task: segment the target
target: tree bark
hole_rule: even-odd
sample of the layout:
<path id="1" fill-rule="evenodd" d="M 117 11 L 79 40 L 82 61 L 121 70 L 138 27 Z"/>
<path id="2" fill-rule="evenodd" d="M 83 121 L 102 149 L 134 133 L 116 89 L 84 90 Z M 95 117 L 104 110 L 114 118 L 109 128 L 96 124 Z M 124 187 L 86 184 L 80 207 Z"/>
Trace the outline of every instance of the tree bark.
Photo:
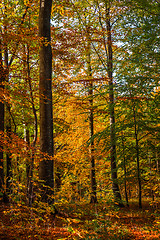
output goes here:
<path id="1" fill-rule="evenodd" d="M 124 181 L 125 193 L 125 197 L 127 205 L 128 207 L 129 205 L 128 199 L 127 188 L 127 180 L 126 179 L 127 175 L 126 164 L 125 149 L 124 142 L 124 137 L 122 132 L 122 141 L 123 155 L 123 160 L 124 174 Z"/>
<path id="2" fill-rule="evenodd" d="M 95 152 L 94 146 L 94 142 L 93 138 L 94 132 L 94 127 L 93 110 L 93 84 L 91 81 L 88 86 L 89 88 L 88 92 L 89 96 L 89 109 L 89 136 L 91 140 L 90 146 L 89 147 L 90 163 L 91 173 L 90 171 L 91 185 L 91 196 L 90 203 L 97 203 L 97 196 L 96 192 L 97 188 L 95 172 L 95 163 L 94 150 Z M 90 51 L 90 47 L 89 46 L 88 59 L 88 74 L 90 78 L 92 76 L 91 63 Z"/>
<path id="3" fill-rule="evenodd" d="M 6 158 L 7 156 L 7 164 L 6 181 L 6 188 L 7 194 L 11 193 L 11 185 L 12 171 L 11 164 L 12 160 L 11 155 L 8 151 Z M 7 108 L 8 112 L 8 116 L 7 114 L 6 119 L 7 124 L 6 127 L 6 132 L 9 140 L 11 143 L 11 130 L 12 132 L 11 125 L 11 119 L 10 115 L 11 107 L 9 103 L 7 101 L 5 104 Z M 8 56 L 8 49 L 6 44 L 5 43 L 4 50 L 4 57 L 5 69 L 6 69 L 8 73 L 5 77 L 6 78 L 5 81 L 8 82 L 9 82 L 9 76 L 8 59 L 9 59 Z M 6 26 L 4 26 L 5 33 L 7 36 L 7 30 Z"/>
<path id="4" fill-rule="evenodd" d="M 31 145 L 32 146 L 32 150 L 30 162 L 28 162 L 28 167 L 29 167 L 27 179 L 28 179 L 28 202 L 30 207 L 32 206 L 33 200 L 33 176 L 34 162 L 34 158 L 36 150 L 36 145 L 38 132 L 38 128 L 37 115 L 35 106 L 34 101 L 34 97 L 32 87 L 30 72 L 30 49 L 28 44 L 27 47 L 27 62 L 26 60 L 27 66 L 27 75 L 29 88 L 31 101 L 32 109 L 34 117 L 34 137 L 33 141 Z M 28 134 L 29 136 L 29 131 Z M 29 140 L 29 137 L 28 138 Z"/>
<path id="5" fill-rule="evenodd" d="M 39 24 L 39 35 L 41 39 L 40 54 L 40 79 L 39 83 L 40 97 L 40 149 L 42 153 L 40 162 L 39 167 L 39 177 L 43 182 L 45 186 L 45 191 L 42 195 L 42 200 L 50 202 L 54 201 L 52 199 L 54 183 L 53 174 L 53 162 L 54 161 L 44 155 L 46 154 L 52 157 L 53 155 L 53 124 L 52 101 L 52 55 L 51 44 L 50 21 L 52 3 L 52 0 L 40 0 Z"/>
<path id="6" fill-rule="evenodd" d="M 135 106 L 135 102 L 133 102 L 133 110 L 134 126 L 135 137 L 136 145 L 136 152 L 137 168 L 137 175 L 139 190 L 139 208 L 142 208 L 142 193 L 141 180 L 140 165 L 139 150 L 139 146 L 138 135 L 137 126 L 136 113 Z"/>
<path id="7" fill-rule="evenodd" d="M 91 196 L 90 203 L 97 203 L 97 194 L 96 192 L 97 188 L 95 172 L 95 163 L 94 150 L 95 152 L 93 136 L 94 134 L 93 111 L 93 85 L 91 82 L 89 85 L 89 104 L 90 108 L 89 113 L 89 129 L 90 137 L 91 141 L 89 149 L 90 155 L 91 174 Z"/>
<path id="8" fill-rule="evenodd" d="M 28 204 L 29 206 L 30 198 L 29 194 L 30 192 L 30 163 L 29 158 L 30 160 L 30 154 L 28 154 L 26 161 L 26 176 L 27 180 L 26 178 L 27 182 L 27 192 Z M 30 144 L 29 134 L 29 130 L 25 128 L 27 127 L 25 125 L 24 134 L 24 140 L 26 143 L 26 151 L 28 151 L 28 147 Z"/>
<path id="9" fill-rule="evenodd" d="M 12 161 L 11 154 L 9 153 L 7 153 L 7 171 L 6 180 L 6 184 L 7 194 L 11 193 L 11 187 L 12 171 L 11 163 Z M 11 120 L 9 116 L 9 123 L 7 127 L 6 125 L 6 130 L 8 137 L 8 138 L 11 143 Z"/>
<path id="10" fill-rule="evenodd" d="M 111 172 L 112 184 L 112 188 L 114 196 L 115 203 L 119 205 L 119 206 L 123 206 L 121 198 L 121 196 L 119 188 L 117 175 L 116 156 L 116 142 L 115 125 L 115 121 L 114 102 L 114 97 L 113 78 L 113 54 L 112 47 L 111 28 L 109 12 L 110 10 L 106 5 L 106 17 L 107 37 L 107 44 L 108 58 L 108 62 L 107 66 L 108 70 L 109 92 L 109 103 L 110 123 L 110 141 L 111 149 L 110 147 L 111 163 Z"/>
<path id="11" fill-rule="evenodd" d="M 91 192 L 90 203 L 97 203 L 97 187 L 95 169 L 95 162 L 94 151 L 95 153 L 94 141 L 93 137 L 94 133 L 94 126 L 93 107 L 93 84 L 91 80 L 87 85 L 88 89 L 89 105 L 89 134 L 90 142 L 89 149 L 90 167 L 90 172 L 91 188 Z M 86 27 L 86 33 L 87 43 L 86 52 L 87 70 L 87 76 L 90 78 L 92 78 L 91 58 L 91 45 L 89 33 L 89 29 L 90 28 Z"/>
<path id="12" fill-rule="evenodd" d="M 3 84 L 5 77 L 5 73 L 2 63 L 2 56 L 1 41 L 0 43 L 0 134 L 2 134 L 1 137 L 3 137 L 4 129 L 4 100 L 2 96 L 3 96 L 4 84 Z M 3 186 L 4 184 L 4 177 L 3 160 L 3 146 L 0 141 L 0 190 L 3 194 L 4 197 L 4 190 Z"/>

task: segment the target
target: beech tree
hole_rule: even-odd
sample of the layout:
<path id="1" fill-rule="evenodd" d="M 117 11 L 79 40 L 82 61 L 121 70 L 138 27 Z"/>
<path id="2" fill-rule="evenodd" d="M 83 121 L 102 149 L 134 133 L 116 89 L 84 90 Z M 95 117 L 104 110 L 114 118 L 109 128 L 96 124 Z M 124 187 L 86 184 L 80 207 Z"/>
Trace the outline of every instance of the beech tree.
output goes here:
<path id="1" fill-rule="evenodd" d="M 40 50 L 40 79 L 39 83 L 40 99 L 40 149 L 42 153 L 40 162 L 39 167 L 39 177 L 43 182 L 46 188 L 44 193 L 42 193 L 42 199 L 46 201 L 52 202 L 53 201 L 52 197 L 53 193 L 54 182 L 53 167 L 53 159 L 49 159 L 49 156 L 53 158 L 53 120 L 52 97 L 52 58 L 51 41 L 51 37 L 50 22 L 51 14 L 52 0 L 40 0 L 39 24 L 39 36 L 41 41 Z M 48 156 L 44 155 L 47 154 Z"/>
<path id="2" fill-rule="evenodd" d="M 112 54 L 113 56 L 112 45 L 111 29 L 110 14 L 110 2 L 108 6 L 106 4 L 106 10 L 105 8 L 106 13 L 106 17 L 107 37 L 107 43 L 108 57 L 108 61 L 107 65 L 108 69 L 109 89 L 109 102 L 110 122 L 110 129 L 111 149 L 111 169 L 112 183 L 112 187 L 115 199 L 115 201 L 120 205 L 118 206 L 123 206 L 122 202 L 121 201 L 121 196 L 118 183 L 117 174 L 116 154 L 116 141 L 115 126 L 115 122 L 114 103 L 114 97 L 113 78 L 113 59 Z"/>
<path id="3" fill-rule="evenodd" d="M 89 152 L 91 173 L 91 198 L 90 203 L 96 203 L 97 201 L 97 192 L 96 194 L 97 189 L 95 169 L 95 149 L 93 135 L 94 137 L 94 125 L 93 108 L 93 83 L 91 80 L 88 85 L 87 83 L 88 90 L 89 104 L 89 133 L 90 141 Z M 89 39 L 87 36 L 87 51 L 86 55 L 87 59 L 87 73 L 89 78 L 92 78 L 91 58 L 91 51 Z M 89 34 L 88 32 L 87 35 Z"/>

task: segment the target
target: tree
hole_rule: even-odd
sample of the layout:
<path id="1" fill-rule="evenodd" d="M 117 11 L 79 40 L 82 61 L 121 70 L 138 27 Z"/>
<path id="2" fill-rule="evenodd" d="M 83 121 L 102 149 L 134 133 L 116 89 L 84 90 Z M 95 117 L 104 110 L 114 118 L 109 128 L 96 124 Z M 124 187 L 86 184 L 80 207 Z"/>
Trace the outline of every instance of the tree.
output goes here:
<path id="1" fill-rule="evenodd" d="M 52 60 L 51 39 L 50 20 L 51 14 L 52 0 L 46 1 L 48 0 L 40 0 L 39 24 L 39 36 L 41 41 L 40 52 L 40 79 L 39 83 L 40 99 L 40 149 L 42 153 L 41 160 L 39 166 L 39 176 L 40 180 L 42 180 L 44 184 L 46 189 L 44 193 L 42 193 L 42 199 L 46 201 L 52 202 L 53 201 L 52 197 L 54 184 L 53 165 L 53 159 L 48 157 L 53 157 L 53 121 L 52 98 Z M 46 154 L 49 156 L 44 155 Z"/>
<path id="2" fill-rule="evenodd" d="M 121 201 L 121 196 L 118 183 L 117 175 L 116 156 L 116 143 L 115 126 L 115 122 L 114 103 L 114 98 L 113 79 L 113 59 L 112 54 L 113 56 L 112 45 L 111 31 L 110 14 L 110 5 L 108 9 L 107 4 L 106 7 L 106 18 L 107 36 L 107 40 L 108 58 L 108 62 L 107 67 L 108 65 L 108 70 L 109 88 L 109 102 L 110 122 L 110 129 L 111 149 L 111 167 L 112 185 L 113 193 L 115 198 L 115 202 L 117 202 L 119 206 L 123 206 L 122 202 Z"/>
<path id="3" fill-rule="evenodd" d="M 1 96 L 0 101 L 0 133 L 2 137 L 4 133 L 4 99 L 2 98 L 3 94 L 4 86 L 5 75 L 5 71 L 2 64 L 2 50 L 1 41 L 0 44 L 0 92 Z M 4 178 L 3 161 L 3 146 L 1 142 L 0 144 L 0 189 L 2 193 L 3 191 L 3 197 L 4 195 Z"/>
<path id="4" fill-rule="evenodd" d="M 89 153 L 91 169 L 91 196 L 90 203 L 96 203 L 97 201 L 97 196 L 96 192 L 97 188 L 95 172 L 95 153 L 94 138 L 93 140 L 94 134 L 94 125 L 93 108 L 93 83 L 92 81 L 88 84 L 89 107 L 89 134 L 90 140 Z M 89 39 L 87 36 L 87 51 L 86 55 L 87 59 L 87 73 L 89 78 L 92 78 L 91 60 L 91 52 Z M 87 35 L 89 34 L 87 31 Z"/>

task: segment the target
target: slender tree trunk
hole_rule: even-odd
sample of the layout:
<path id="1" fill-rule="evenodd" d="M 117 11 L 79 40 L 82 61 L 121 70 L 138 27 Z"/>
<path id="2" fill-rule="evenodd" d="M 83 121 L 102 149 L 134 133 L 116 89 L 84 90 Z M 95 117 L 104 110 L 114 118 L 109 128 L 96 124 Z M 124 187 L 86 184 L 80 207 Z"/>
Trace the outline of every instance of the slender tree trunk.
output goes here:
<path id="1" fill-rule="evenodd" d="M 122 134 L 122 141 L 123 155 L 123 160 L 124 174 L 124 183 L 125 191 L 125 195 L 127 206 L 129 206 L 128 200 L 127 187 L 126 174 L 127 176 L 126 165 L 126 161 L 125 152 L 124 139 Z"/>
<path id="2" fill-rule="evenodd" d="M 112 188 L 114 196 L 115 202 L 115 203 L 119 205 L 119 206 L 123 206 L 121 198 L 121 196 L 119 188 L 117 175 L 116 156 L 116 141 L 115 126 L 115 122 L 114 103 L 114 98 L 113 79 L 113 54 L 112 47 L 111 28 L 109 12 L 110 10 L 106 5 L 106 16 L 107 36 L 107 41 L 108 61 L 108 71 L 109 91 L 109 102 L 110 122 L 110 142 L 111 146 L 110 150 L 111 158 L 111 168 Z"/>
<path id="3" fill-rule="evenodd" d="M 30 164 L 31 166 L 30 161 L 30 154 L 27 154 L 26 165 L 26 170 L 27 186 L 27 194 L 28 204 L 30 207 L 30 185 L 31 181 L 30 174 L 31 176 L 30 171 Z M 25 125 L 24 134 L 24 140 L 26 143 L 26 151 L 28 151 L 28 147 L 30 144 L 30 142 L 29 131 L 26 127 Z"/>
<path id="4" fill-rule="evenodd" d="M 39 35 L 42 40 L 40 48 L 40 80 L 39 84 L 40 94 L 40 148 L 42 153 L 41 160 L 39 166 L 39 177 L 43 182 L 45 186 L 45 191 L 42 196 L 42 199 L 45 201 L 53 202 L 52 198 L 53 192 L 54 183 L 53 174 L 53 160 L 52 160 L 44 155 L 47 154 L 52 157 L 53 155 L 53 123 L 52 100 L 52 59 L 50 27 L 50 19 L 52 3 L 52 0 L 40 0 L 39 26 Z"/>
<path id="5" fill-rule="evenodd" d="M 31 145 L 32 146 L 32 150 L 30 162 L 28 162 L 29 167 L 28 174 L 28 202 L 30 207 L 32 206 L 33 200 L 33 176 L 34 162 L 34 158 L 36 150 L 35 146 L 36 146 L 38 131 L 37 115 L 35 106 L 34 101 L 34 97 L 32 87 L 30 72 L 30 50 L 28 44 L 27 46 L 27 72 L 28 82 L 30 94 L 32 109 L 34 117 L 34 137 L 33 141 Z"/>
<path id="6" fill-rule="evenodd" d="M 27 184 L 27 192 L 28 206 L 31 207 L 32 207 L 33 199 L 33 169 L 34 159 L 31 154 L 28 153 L 28 157 L 26 161 L 26 168 Z M 26 150 L 28 150 L 28 147 L 30 144 L 29 130 L 27 129 L 25 129 L 25 132 L 24 139 L 26 142 Z"/>
<path id="7" fill-rule="evenodd" d="M 94 133 L 93 112 L 93 85 L 91 82 L 89 85 L 89 98 L 90 96 L 89 103 L 90 108 L 89 113 L 89 127 L 90 137 L 91 141 L 89 150 L 90 154 L 91 173 L 91 196 L 90 203 L 97 203 L 97 196 L 96 192 L 97 188 L 95 172 L 95 161 L 94 152 L 95 150 L 93 137 Z"/>
<path id="8" fill-rule="evenodd" d="M 6 180 L 6 184 L 7 194 L 11 193 L 11 183 L 12 175 L 11 160 L 12 160 L 11 155 L 10 153 L 7 153 L 7 169 Z M 6 130 L 9 141 L 11 142 L 11 121 L 9 117 L 9 123 L 7 127 L 6 125 Z"/>
<path id="9" fill-rule="evenodd" d="M 6 182 L 7 194 L 11 192 L 11 184 L 12 172 L 11 163 L 12 157 L 11 159 L 11 155 L 8 151 L 7 156 L 7 167 Z M 10 104 L 6 102 L 5 104 L 7 108 L 8 112 L 8 113 L 6 121 L 7 123 L 6 130 L 9 141 L 11 142 L 11 121 L 10 112 L 11 108 Z M 8 49 L 6 45 L 5 45 L 4 49 L 5 49 L 4 53 L 4 57 L 5 67 L 7 70 L 7 72 L 9 72 L 8 65 Z M 8 74 L 7 73 L 5 81 L 8 82 L 9 80 Z M 7 34 L 7 30 L 5 25 L 4 30 L 5 28 L 5 34 Z"/>
<path id="10" fill-rule="evenodd" d="M 94 152 L 95 150 L 93 137 L 94 133 L 94 127 L 93 108 L 93 84 L 91 80 L 90 83 L 86 86 L 88 86 L 89 106 L 89 136 L 91 140 L 90 140 L 91 142 L 89 148 L 90 166 L 90 170 L 91 188 L 91 196 L 90 203 L 97 203 L 97 194 L 96 192 L 97 188 L 95 172 L 95 161 Z M 87 67 L 87 73 L 88 77 L 92 77 L 91 58 L 91 46 L 89 34 L 89 30 L 87 28 L 86 34 L 87 32 L 87 47 L 86 51 Z"/>
<path id="11" fill-rule="evenodd" d="M 1 41 L 0 43 L 0 137 L 3 138 L 4 128 L 4 100 L 2 96 L 3 96 L 4 85 L 5 73 L 2 63 L 2 56 Z M 4 197 L 4 176 L 3 159 L 3 143 L 2 145 L 0 140 L 0 190 L 3 194 Z"/>
<path id="12" fill-rule="evenodd" d="M 137 167 L 137 175 L 139 190 L 139 208 L 142 208 L 142 195 L 141 180 L 140 165 L 139 150 L 138 134 L 137 127 L 136 114 L 135 107 L 135 103 L 133 103 L 134 105 L 133 104 L 133 109 L 134 125 L 135 140 L 136 142 L 136 151 Z"/>

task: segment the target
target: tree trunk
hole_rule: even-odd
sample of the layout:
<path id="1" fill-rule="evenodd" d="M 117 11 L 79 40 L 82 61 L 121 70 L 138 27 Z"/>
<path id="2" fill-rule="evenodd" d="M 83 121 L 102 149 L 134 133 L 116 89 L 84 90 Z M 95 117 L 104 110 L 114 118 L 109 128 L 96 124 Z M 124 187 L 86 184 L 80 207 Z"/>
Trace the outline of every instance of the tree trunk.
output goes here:
<path id="1" fill-rule="evenodd" d="M 36 148 L 35 149 L 37 139 L 38 131 L 37 115 L 35 106 L 34 101 L 34 97 L 32 87 L 30 72 L 30 49 L 28 44 L 27 47 L 27 62 L 26 60 L 27 66 L 27 75 L 29 88 L 31 101 L 32 109 L 34 117 L 34 138 L 32 144 L 31 143 L 32 148 L 31 159 L 29 163 L 28 180 L 28 202 L 30 207 L 32 206 L 33 200 L 33 175 L 34 163 L 34 159 Z M 28 134 L 29 136 L 29 131 Z M 29 140 L 29 137 L 28 138 Z"/>
<path id="2" fill-rule="evenodd" d="M 89 133 L 90 143 L 89 150 L 90 166 L 90 170 L 91 188 L 91 196 L 90 203 L 97 203 L 97 194 L 96 192 L 97 188 L 95 172 L 95 163 L 94 150 L 95 152 L 94 146 L 94 142 L 93 138 L 94 132 L 94 128 L 93 109 L 93 84 L 91 80 L 89 84 L 87 84 L 88 89 L 89 103 Z M 87 67 L 87 74 L 89 78 L 92 78 L 91 59 L 91 45 L 90 40 L 89 33 L 88 29 L 86 29 L 87 37 L 87 47 L 86 51 Z"/>
<path id="3" fill-rule="evenodd" d="M 133 103 L 134 105 L 133 104 L 133 109 L 134 125 L 135 136 L 136 146 L 136 151 L 137 167 L 137 175 L 139 190 L 139 208 L 142 208 L 142 195 L 141 180 L 140 165 L 139 153 L 139 149 L 138 134 L 137 127 L 136 114 L 135 107 L 135 103 Z"/>
<path id="4" fill-rule="evenodd" d="M 0 137 L 3 138 L 4 128 L 4 100 L 2 96 L 3 96 L 4 84 L 3 84 L 5 77 L 5 73 L 2 63 L 2 56 L 1 41 L 0 43 Z M 3 194 L 4 197 L 4 177 L 3 160 L 3 146 L 0 141 L 0 190 Z"/>
<path id="5" fill-rule="evenodd" d="M 7 171 L 6 180 L 6 184 L 7 194 L 11 193 L 11 183 L 12 175 L 11 160 L 12 160 L 11 155 L 10 153 L 7 153 Z M 9 117 L 9 123 L 7 127 L 6 125 L 6 131 L 8 136 L 9 142 L 11 139 L 11 120 Z"/>
<path id="6" fill-rule="evenodd" d="M 121 196 L 119 188 L 117 175 L 116 156 L 116 141 L 115 126 L 115 122 L 114 103 L 114 98 L 113 79 L 113 61 L 112 52 L 113 54 L 112 47 L 111 28 L 109 12 L 109 8 L 108 10 L 106 5 L 106 16 L 107 36 L 107 44 L 108 58 L 108 62 L 107 66 L 108 70 L 109 92 L 109 102 L 110 122 L 110 142 L 111 146 L 110 150 L 111 158 L 111 169 L 112 187 L 113 193 L 114 195 L 115 203 L 119 205 L 119 206 L 123 206 L 121 198 Z"/>
<path id="7" fill-rule="evenodd" d="M 12 171 L 11 164 L 12 160 L 11 155 L 8 151 L 7 156 L 7 169 L 6 180 L 6 184 L 7 194 L 11 193 L 11 185 Z M 6 118 L 7 118 L 6 121 L 7 122 L 6 131 L 9 141 L 11 142 L 11 120 L 10 113 L 11 107 L 9 103 L 7 101 L 5 104 L 8 110 L 8 114 Z M 5 68 L 6 68 L 8 73 L 9 73 L 8 64 L 8 49 L 6 44 L 4 47 L 5 51 L 4 52 L 4 56 Z M 6 78 L 5 81 L 8 82 L 9 80 L 9 74 L 8 74 L 4 77 Z M 7 34 L 7 30 L 5 25 L 4 27 L 5 31 L 5 34 Z"/>
<path id="8" fill-rule="evenodd" d="M 124 138 L 122 133 L 122 141 L 123 155 L 123 160 L 124 174 L 124 181 L 125 193 L 125 197 L 127 205 L 128 207 L 129 205 L 128 199 L 127 188 L 127 184 L 126 177 L 127 173 L 126 168 L 126 160 L 125 153 Z"/>
<path id="9" fill-rule="evenodd" d="M 91 142 L 89 148 L 90 156 L 91 172 L 91 196 L 90 203 L 97 203 L 97 198 L 96 189 L 97 189 L 95 173 L 95 163 L 94 150 L 95 152 L 94 146 L 94 142 L 93 138 L 94 132 L 93 115 L 93 86 L 92 81 L 89 85 L 89 104 L 90 108 L 89 113 L 89 129 Z"/>
<path id="10" fill-rule="evenodd" d="M 33 159 L 32 154 L 29 154 L 29 151 L 28 154 L 26 161 L 26 169 L 27 185 L 27 194 L 28 206 L 31 207 L 32 207 L 33 199 L 33 171 L 34 157 Z M 26 150 L 28 151 L 28 148 L 30 144 L 29 130 L 28 129 L 24 129 L 25 134 L 24 135 L 24 139 L 26 143 Z"/>
<path id="11" fill-rule="evenodd" d="M 90 163 L 91 171 L 90 175 L 91 179 L 91 196 L 90 203 L 97 203 L 97 198 L 96 189 L 97 189 L 95 173 L 95 166 L 94 147 L 94 142 L 93 138 L 94 132 L 94 127 L 93 110 L 93 84 L 91 81 L 89 84 L 89 117 L 89 136 L 91 140 L 90 146 L 89 147 Z M 92 75 L 91 70 L 90 55 L 89 53 L 89 66 L 88 68 L 90 73 L 89 74 L 90 78 Z"/>
<path id="12" fill-rule="evenodd" d="M 53 124 L 52 101 L 52 57 L 51 44 L 50 21 L 51 10 L 52 4 L 52 0 L 40 0 L 39 26 L 39 35 L 41 39 L 40 54 L 40 79 L 39 83 L 40 97 L 40 148 L 42 153 L 40 162 L 39 167 L 39 177 L 42 181 L 45 186 L 45 191 L 42 195 L 42 200 L 50 202 L 50 203 L 54 201 L 52 199 L 54 183 L 53 174 L 53 160 L 45 155 L 46 154 L 52 157 L 53 155 Z"/>

